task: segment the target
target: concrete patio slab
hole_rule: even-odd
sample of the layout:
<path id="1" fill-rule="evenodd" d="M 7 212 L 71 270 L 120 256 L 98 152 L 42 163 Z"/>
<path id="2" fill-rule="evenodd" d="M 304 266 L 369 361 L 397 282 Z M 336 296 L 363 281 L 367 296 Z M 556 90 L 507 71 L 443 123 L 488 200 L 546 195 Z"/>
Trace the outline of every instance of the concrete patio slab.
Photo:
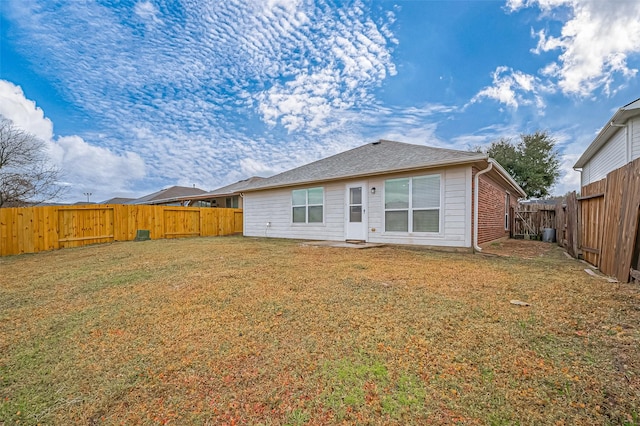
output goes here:
<path id="1" fill-rule="evenodd" d="M 384 244 L 375 243 L 359 242 L 333 241 L 305 241 L 300 244 L 305 246 L 326 247 L 348 248 L 359 249 L 366 249 L 379 247 L 383 247 Z"/>

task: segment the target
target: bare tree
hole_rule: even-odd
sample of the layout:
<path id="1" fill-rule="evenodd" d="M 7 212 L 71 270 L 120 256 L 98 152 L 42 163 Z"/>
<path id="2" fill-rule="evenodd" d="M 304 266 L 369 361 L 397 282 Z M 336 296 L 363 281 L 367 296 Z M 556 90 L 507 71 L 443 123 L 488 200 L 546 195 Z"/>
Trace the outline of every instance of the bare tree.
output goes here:
<path id="1" fill-rule="evenodd" d="M 55 166 L 51 165 L 45 151 L 45 143 L 34 135 L 15 126 L 12 121 L 0 116 L 0 207 L 10 207 L 30 205 L 54 199 L 62 193 L 63 187 L 58 184 L 59 171 Z"/>

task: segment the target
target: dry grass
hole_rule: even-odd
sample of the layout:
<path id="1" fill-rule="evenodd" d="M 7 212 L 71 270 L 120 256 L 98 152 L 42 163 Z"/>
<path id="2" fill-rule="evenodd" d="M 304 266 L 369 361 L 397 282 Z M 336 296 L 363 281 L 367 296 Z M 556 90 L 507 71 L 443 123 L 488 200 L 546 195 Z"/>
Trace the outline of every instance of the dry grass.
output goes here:
<path id="1" fill-rule="evenodd" d="M 511 241 L 487 246 L 486 251 L 512 255 L 508 257 L 449 253 L 398 247 L 359 250 L 301 246 L 297 242 L 234 237 L 120 243 L 0 259 L 0 424 L 167 424 L 456 424 L 638 424 L 640 397 L 640 292 L 635 284 L 611 284 L 583 273 L 584 264 L 566 258 L 557 246 L 531 241 Z M 531 302 L 530 308 L 510 305 L 511 298 Z"/>

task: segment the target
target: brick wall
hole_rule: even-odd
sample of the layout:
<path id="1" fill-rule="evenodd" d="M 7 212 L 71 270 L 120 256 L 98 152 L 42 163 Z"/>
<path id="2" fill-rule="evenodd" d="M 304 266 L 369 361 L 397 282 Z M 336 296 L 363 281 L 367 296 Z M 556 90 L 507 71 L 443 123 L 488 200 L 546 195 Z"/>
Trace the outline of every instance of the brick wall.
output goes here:
<path id="1" fill-rule="evenodd" d="M 510 229 L 505 229 L 505 214 L 506 190 L 485 175 L 480 175 L 479 180 L 478 207 L 478 244 L 482 244 L 490 241 L 509 236 Z M 517 201 L 517 195 L 511 193 L 510 198 L 510 206 L 515 208 Z M 473 176 L 479 171 L 474 168 Z M 512 219 L 510 216 L 510 223 Z"/>

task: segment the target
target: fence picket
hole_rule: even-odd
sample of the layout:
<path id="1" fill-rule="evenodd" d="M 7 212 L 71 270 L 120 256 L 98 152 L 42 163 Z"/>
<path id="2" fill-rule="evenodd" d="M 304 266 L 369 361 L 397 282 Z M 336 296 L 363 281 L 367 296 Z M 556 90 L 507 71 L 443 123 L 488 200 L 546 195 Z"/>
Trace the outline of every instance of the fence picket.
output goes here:
<path id="1" fill-rule="evenodd" d="M 133 205 L 89 205 L 87 206 L 54 206 L 11 208 L 0 208 L 0 256 L 43 251 L 66 247 L 76 247 L 92 244 L 116 241 L 130 241 L 135 239 L 137 230 L 142 229 L 150 230 L 151 239 L 173 238 L 191 236 L 203 236 L 226 235 L 242 232 L 242 209 Z"/>

